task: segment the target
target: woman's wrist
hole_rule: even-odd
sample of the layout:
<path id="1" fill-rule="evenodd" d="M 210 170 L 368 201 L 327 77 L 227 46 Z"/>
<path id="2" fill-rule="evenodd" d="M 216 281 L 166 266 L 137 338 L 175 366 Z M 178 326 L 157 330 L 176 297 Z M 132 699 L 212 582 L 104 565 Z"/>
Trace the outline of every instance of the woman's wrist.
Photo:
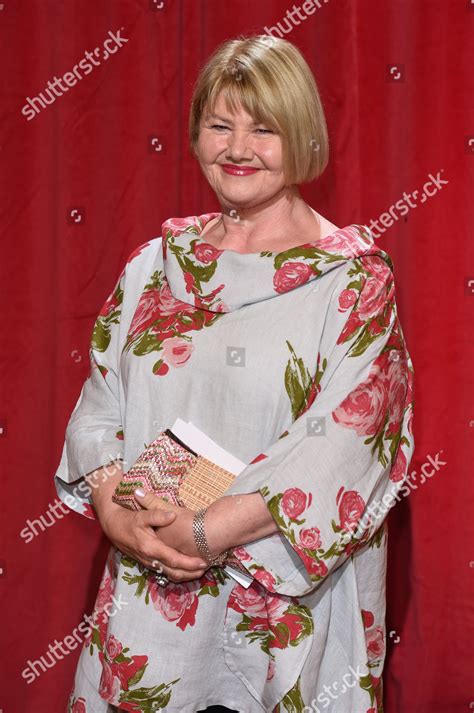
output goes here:
<path id="1" fill-rule="evenodd" d="M 230 548 L 238 547 L 278 532 L 279 528 L 270 512 L 262 495 L 258 491 L 253 493 L 224 496 L 212 503 L 207 510 L 206 517 L 206 537 L 211 553 L 216 554 Z"/>
<path id="2" fill-rule="evenodd" d="M 85 479 L 89 486 L 91 491 L 91 498 L 93 506 L 104 532 L 106 532 L 106 523 L 110 516 L 114 512 L 118 512 L 123 510 L 122 506 L 113 502 L 111 498 L 113 492 L 123 476 L 121 465 L 114 463 L 110 463 L 88 474 Z"/>
<path id="3" fill-rule="evenodd" d="M 221 549 L 217 552 L 211 549 L 208 542 L 205 524 L 206 522 L 206 516 L 209 508 L 202 508 L 195 512 L 194 515 L 192 525 L 194 539 L 199 555 L 209 562 L 210 566 L 223 565 L 232 552 L 232 548 L 227 548 Z"/>

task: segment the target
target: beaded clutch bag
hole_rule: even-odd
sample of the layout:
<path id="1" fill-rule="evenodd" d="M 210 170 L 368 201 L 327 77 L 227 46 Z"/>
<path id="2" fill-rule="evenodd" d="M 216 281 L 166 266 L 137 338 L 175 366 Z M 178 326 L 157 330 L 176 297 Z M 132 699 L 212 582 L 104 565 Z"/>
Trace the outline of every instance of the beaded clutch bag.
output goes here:
<path id="1" fill-rule="evenodd" d="M 117 486 L 112 496 L 112 501 L 129 509 L 140 510 L 142 506 L 135 500 L 134 489 L 141 487 L 175 504 L 196 510 L 208 506 L 223 495 L 236 476 L 196 452 L 190 448 L 169 429 L 166 429 L 144 450 Z"/>

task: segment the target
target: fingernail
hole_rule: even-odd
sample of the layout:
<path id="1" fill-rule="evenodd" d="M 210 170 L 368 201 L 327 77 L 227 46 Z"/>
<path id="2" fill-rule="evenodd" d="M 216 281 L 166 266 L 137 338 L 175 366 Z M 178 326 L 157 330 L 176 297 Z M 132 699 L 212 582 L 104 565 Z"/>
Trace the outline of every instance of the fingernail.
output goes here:
<path id="1" fill-rule="evenodd" d="M 134 493 L 139 497 L 145 497 L 146 493 L 142 488 L 139 487 L 135 489 Z"/>
<path id="2" fill-rule="evenodd" d="M 202 562 L 202 560 L 199 566 L 202 567 L 207 567 L 208 565 L 208 563 L 206 562 Z"/>

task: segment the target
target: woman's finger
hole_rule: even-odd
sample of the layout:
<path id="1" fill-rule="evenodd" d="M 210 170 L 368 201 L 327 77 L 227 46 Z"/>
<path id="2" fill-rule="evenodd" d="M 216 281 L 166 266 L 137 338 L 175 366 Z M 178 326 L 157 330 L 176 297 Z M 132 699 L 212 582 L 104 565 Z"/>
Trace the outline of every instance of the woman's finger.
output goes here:
<path id="1" fill-rule="evenodd" d="M 167 500 L 156 495 L 149 491 L 146 491 L 142 488 L 137 488 L 134 492 L 135 500 L 144 508 L 148 510 L 153 510 L 158 509 L 172 511 L 179 511 L 179 506 L 175 505 Z"/>
<path id="2" fill-rule="evenodd" d="M 164 567 L 161 562 L 157 560 L 153 560 L 150 564 L 150 568 L 157 572 L 155 574 L 163 574 L 171 581 L 176 583 L 198 579 L 203 575 L 208 568 L 208 566 L 191 571 Z"/>
<path id="3" fill-rule="evenodd" d="M 152 554 L 148 554 L 145 558 L 150 563 L 155 560 L 159 562 L 165 568 L 172 570 L 178 570 L 189 573 L 189 572 L 204 571 L 209 565 L 204 559 L 198 556 L 189 556 L 155 539 L 150 548 Z M 201 568 L 201 563 L 204 566 Z"/>

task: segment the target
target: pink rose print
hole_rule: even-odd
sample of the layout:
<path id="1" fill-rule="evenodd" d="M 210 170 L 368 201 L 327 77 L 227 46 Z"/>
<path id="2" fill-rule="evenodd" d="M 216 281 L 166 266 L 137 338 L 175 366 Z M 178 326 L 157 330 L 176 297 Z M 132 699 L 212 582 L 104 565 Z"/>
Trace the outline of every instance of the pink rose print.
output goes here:
<path id="1" fill-rule="evenodd" d="M 195 622 L 195 617 L 198 605 L 198 598 L 193 590 L 194 586 L 192 582 L 186 583 L 176 583 L 170 582 L 164 590 L 152 581 L 149 584 L 150 595 L 155 608 L 163 617 L 166 621 L 175 622 L 178 627 L 184 631 L 187 625 L 194 626 Z"/>
<path id="2" fill-rule="evenodd" d="M 71 713 L 87 713 L 85 702 L 85 699 L 81 697 L 81 698 L 76 699 L 71 708 Z"/>
<path id="3" fill-rule="evenodd" d="M 141 333 L 145 331 L 158 317 L 158 310 L 160 299 L 160 291 L 157 289 L 150 289 L 143 292 L 141 296 L 128 332 L 128 338 L 132 340 Z"/>
<path id="4" fill-rule="evenodd" d="M 309 575 L 313 575 L 315 577 L 324 577 L 328 572 L 327 567 L 323 560 L 316 559 L 312 557 L 303 549 L 301 549 L 297 544 L 293 547 L 302 560 L 305 567 Z"/>
<path id="5" fill-rule="evenodd" d="M 121 654 L 119 662 L 115 660 L 110 660 L 100 650 L 99 657 L 102 667 L 99 692 L 102 698 L 112 703 L 116 703 L 121 690 L 128 691 L 130 686 L 130 682 L 136 676 L 137 672 L 146 667 L 147 663 L 147 656 L 139 656 L 127 657 Z"/>
<path id="6" fill-rule="evenodd" d="M 356 312 L 352 312 L 349 317 L 342 331 L 337 340 L 337 344 L 341 344 L 351 337 L 364 323 L 364 322 L 359 316 Z"/>
<path id="7" fill-rule="evenodd" d="M 391 271 L 384 259 L 378 256 L 363 256 L 363 268 L 374 276 L 384 280 L 391 278 Z"/>
<path id="8" fill-rule="evenodd" d="M 314 272 L 308 264 L 299 262 L 286 262 L 274 274 L 273 282 L 275 291 L 279 293 L 283 293 L 293 289 L 307 282 L 311 276 L 315 274 Z"/>
<path id="9" fill-rule="evenodd" d="M 372 626 L 374 621 L 374 618 L 373 613 L 367 610 L 361 610 L 364 628 L 368 628 Z"/>
<path id="10" fill-rule="evenodd" d="M 112 665 L 114 672 L 118 677 L 123 690 L 128 690 L 130 680 L 134 678 L 136 674 L 147 662 L 147 656 L 135 656 L 126 659 L 124 662 L 116 663 L 115 661 Z"/>
<path id="11" fill-rule="evenodd" d="M 194 253 L 197 259 L 204 264 L 208 264 L 216 260 L 221 255 L 223 251 L 218 249 L 211 245 L 207 243 L 202 243 L 200 244 L 196 244 L 194 248 Z"/>
<path id="12" fill-rule="evenodd" d="M 192 306 L 175 298 L 171 292 L 168 282 L 165 282 L 159 292 L 160 316 L 173 316 L 177 311 L 185 312 L 189 312 L 193 311 Z"/>
<path id="13" fill-rule="evenodd" d="M 289 646 L 296 646 L 312 627 L 312 620 L 311 615 L 307 607 L 300 606 L 297 598 L 280 595 L 273 595 L 267 592 L 257 583 L 253 581 L 247 590 L 237 583 L 234 587 L 228 601 L 228 606 L 243 615 L 241 623 L 237 630 L 252 632 L 250 640 L 259 640 L 261 646 L 267 653 L 273 649 L 283 649 Z M 267 674 L 267 681 L 274 676 L 274 667 L 269 663 Z M 289 610 L 291 605 L 293 611 Z M 274 658 L 271 654 L 270 659 Z"/>
<path id="14" fill-rule="evenodd" d="M 380 430 L 386 417 L 388 404 L 388 381 L 381 372 L 376 360 L 373 365 L 367 379 L 356 387 L 333 412 L 332 416 L 335 422 L 347 428 L 353 429 L 358 436 L 372 435 L 377 434 Z"/>
<path id="15" fill-rule="evenodd" d="M 321 541 L 320 530 L 315 527 L 314 528 L 302 529 L 299 534 L 300 542 L 301 547 L 312 550 L 317 550 L 321 545 Z"/>
<path id="16" fill-rule="evenodd" d="M 384 331 L 384 326 L 380 325 L 378 321 L 374 320 L 373 320 L 368 323 L 367 328 L 367 333 L 371 336 L 376 336 L 383 333 Z"/>
<path id="17" fill-rule="evenodd" d="M 367 279 L 361 294 L 358 306 L 358 314 L 362 320 L 366 320 L 378 314 L 382 309 L 387 299 L 385 282 L 378 277 L 370 276 Z"/>
<path id="18" fill-rule="evenodd" d="M 267 607 L 269 628 L 272 635 L 269 646 L 272 648 L 285 649 L 292 641 L 296 641 L 301 635 L 303 630 L 303 621 L 300 615 L 287 612 L 289 600 L 267 594 Z M 287 627 L 288 631 L 279 625 L 283 624 Z"/>
<path id="19" fill-rule="evenodd" d="M 98 592 L 96 603 L 96 610 L 103 610 L 106 605 L 111 602 L 114 589 L 114 584 L 111 577 L 106 573 L 105 573 Z"/>
<path id="20" fill-rule="evenodd" d="M 165 233 L 169 230 L 172 236 L 174 237 L 180 234 L 183 230 L 185 228 L 191 225 L 196 225 L 196 223 L 190 223 L 189 219 L 183 218 L 172 218 L 165 221 L 163 225 L 163 233 Z"/>
<path id="21" fill-rule="evenodd" d="M 266 618 L 266 604 L 264 594 L 259 584 L 253 581 L 247 589 L 238 584 L 236 584 L 231 593 L 228 605 L 235 610 L 253 616 L 260 614 Z"/>
<path id="22" fill-rule="evenodd" d="M 341 528 L 347 531 L 351 531 L 360 518 L 365 508 L 365 502 L 356 490 L 350 490 L 345 492 L 340 500 L 338 508 Z"/>
<path id="23" fill-rule="evenodd" d="M 298 488 L 291 488 L 284 491 L 281 501 L 281 508 L 284 515 L 290 519 L 297 519 L 302 512 L 310 506 L 312 498 L 312 493 L 306 494 Z"/>
<path id="24" fill-rule="evenodd" d="M 104 658 L 101 651 L 99 655 L 101 659 L 102 667 L 102 672 L 100 680 L 99 695 L 108 702 L 117 701 L 120 691 L 120 681 L 118 677 L 114 675 L 112 667 Z"/>
<path id="25" fill-rule="evenodd" d="M 168 364 L 175 367 L 181 367 L 188 361 L 194 349 L 194 345 L 191 343 L 179 337 L 171 337 L 163 342 L 163 355 Z"/>
<path id="26" fill-rule="evenodd" d="M 169 367 L 166 363 L 161 360 L 157 363 L 157 364 L 153 370 L 154 375 L 164 376 L 169 371 Z"/>
<path id="27" fill-rule="evenodd" d="M 361 242 L 360 234 L 355 229 L 349 229 L 344 232 L 350 232 L 350 239 L 342 231 L 338 231 L 321 239 L 316 242 L 316 247 L 321 250 L 348 258 L 354 257 L 359 253 Z"/>
<path id="28" fill-rule="evenodd" d="M 123 647 L 121 643 L 112 635 L 107 638 L 106 645 L 106 649 L 107 657 L 111 660 L 118 656 L 122 653 Z"/>
<path id="29" fill-rule="evenodd" d="M 404 479 L 407 468 L 407 462 L 406 457 L 401 447 L 399 447 L 394 464 L 389 475 L 389 479 L 393 482 L 398 482 Z"/>
<path id="30" fill-rule="evenodd" d="M 263 587 L 269 591 L 274 591 L 275 587 L 276 581 L 275 577 L 269 572 L 266 570 L 263 569 L 259 570 L 253 571 L 253 575 Z"/>
<path id="31" fill-rule="evenodd" d="M 357 292 L 352 289 L 343 289 L 339 296 L 339 309 L 338 311 L 342 312 L 346 311 L 352 307 L 355 303 L 357 299 Z"/>
<path id="32" fill-rule="evenodd" d="M 186 287 L 186 290 L 189 294 L 192 290 L 193 292 L 194 284 L 194 276 L 188 271 L 186 271 L 182 274 L 184 274 L 185 283 Z"/>
<path id="33" fill-rule="evenodd" d="M 240 559 L 244 561 L 248 561 L 251 560 L 251 557 L 246 550 L 242 547 L 235 547 L 233 551 L 239 558 Z"/>
<path id="34" fill-rule="evenodd" d="M 390 417 L 388 431 L 389 433 L 398 431 L 399 425 L 405 405 L 408 385 L 408 373 L 405 354 L 397 350 L 392 350 L 387 353 L 391 356 L 386 373 L 389 384 L 388 388 L 389 400 L 389 411 Z"/>
<path id="35" fill-rule="evenodd" d="M 369 659 L 371 661 L 381 658 L 384 652 L 384 642 L 383 629 L 381 626 L 377 626 L 366 632 L 366 636 L 367 648 Z"/>

